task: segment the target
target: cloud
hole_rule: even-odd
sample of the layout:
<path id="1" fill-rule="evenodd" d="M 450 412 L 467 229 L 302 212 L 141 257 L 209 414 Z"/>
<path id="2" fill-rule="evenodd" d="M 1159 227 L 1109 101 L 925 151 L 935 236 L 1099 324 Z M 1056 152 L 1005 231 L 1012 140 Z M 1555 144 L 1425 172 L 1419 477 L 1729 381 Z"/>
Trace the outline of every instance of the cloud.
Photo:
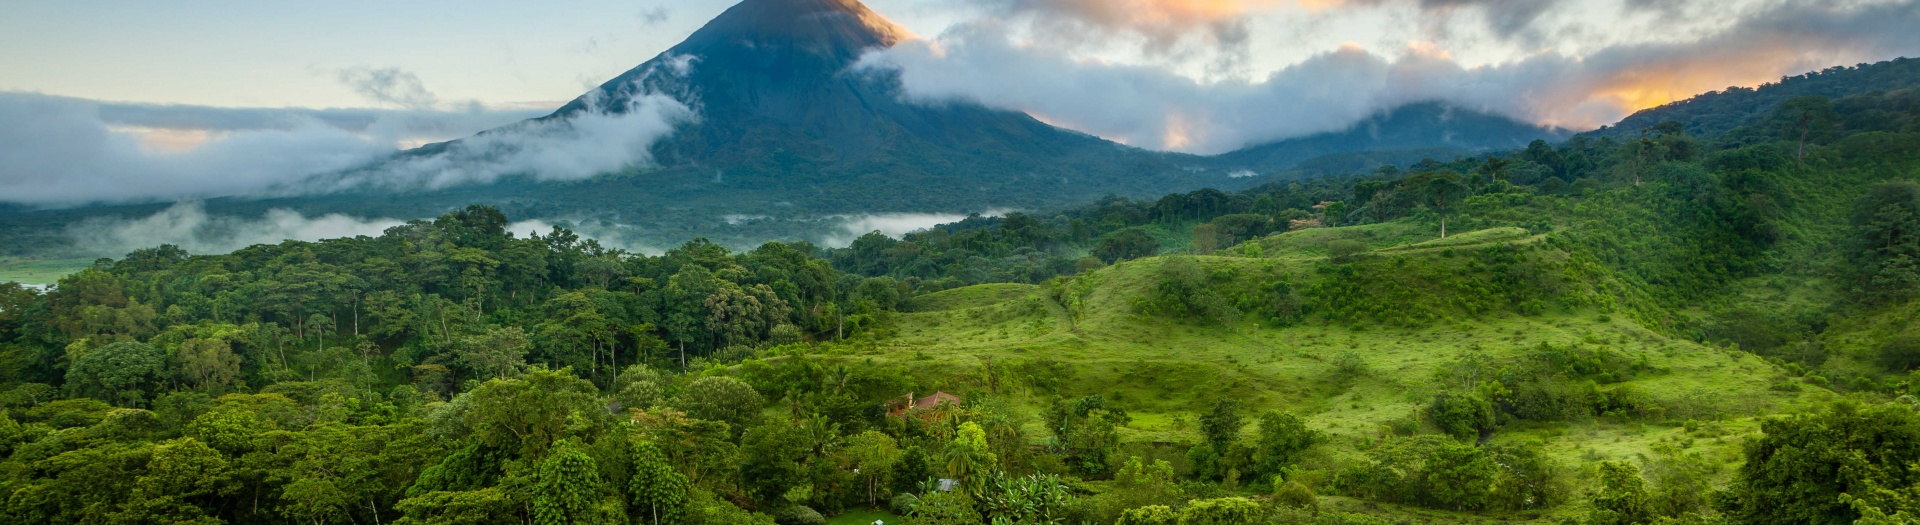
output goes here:
<path id="1" fill-rule="evenodd" d="M 354 67 L 339 71 L 338 80 L 362 96 L 377 103 L 411 109 L 431 109 L 439 104 L 438 97 L 426 89 L 422 81 L 414 73 L 395 68 L 384 68 Z"/>
<path id="2" fill-rule="evenodd" d="M 694 62 L 690 59 L 662 61 L 663 66 L 638 76 L 622 99 L 605 100 L 597 89 L 585 97 L 585 110 L 568 115 L 526 121 L 447 144 L 443 149 L 404 156 L 368 168 L 342 173 L 325 172 L 278 188 L 279 193 L 294 194 L 366 188 L 415 189 L 439 189 L 462 184 L 487 183 L 506 177 L 524 176 L 543 181 L 584 179 L 632 167 L 652 164 L 651 145 L 672 134 L 682 125 L 699 119 L 694 110 L 671 96 L 649 91 L 646 82 L 659 76 L 678 77 L 686 75 Z"/>
<path id="3" fill-rule="evenodd" d="M 696 117 L 691 108 L 668 96 L 642 93 L 624 101 L 590 104 L 591 110 L 562 118 L 525 120 L 549 112 L 544 109 L 497 109 L 475 104 L 443 109 L 427 107 L 433 98 L 409 74 L 366 74 L 362 80 L 373 94 L 413 108 L 398 110 L 362 109 L 238 108 L 110 103 L 29 93 L 0 92 L 0 182 L 0 202 L 46 206 L 68 206 L 102 202 L 178 200 L 222 196 L 288 196 L 363 188 L 432 189 L 522 175 L 542 180 L 581 179 L 651 162 L 650 145 Z M 400 150 L 488 131 L 435 150 L 395 156 Z M 669 67 L 664 74 L 680 74 L 685 70 Z"/>
<path id="4" fill-rule="evenodd" d="M 1079 33 L 1090 30 L 1131 33 L 1146 38 L 1147 49 L 1165 51 L 1193 34 L 1207 35 L 1218 41 L 1233 44 L 1243 43 L 1245 39 L 1245 16 L 1291 2 L 1276 0 L 975 0 L 978 4 L 1003 17 L 1029 17 L 1056 32 Z"/>
<path id="5" fill-rule="evenodd" d="M 525 238 L 531 235 L 546 235 L 556 227 L 566 228 L 582 238 L 596 240 L 602 247 L 615 248 L 629 252 L 655 256 L 661 255 L 666 251 L 646 241 L 647 232 L 641 228 L 604 219 L 588 219 L 577 217 L 573 219 L 540 219 L 521 221 L 510 224 L 507 231 L 517 237 Z"/>
<path id="6" fill-rule="evenodd" d="M 445 140 L 528 117 L 531 111 L 478 108 L 458 111 L 374 110 L 240 109 L 174 105 L 119 104 L 19 92 L 0 92 L 0 160 L 0 202 L 57 206 L 107 201 L 148 201 L 256 193 L 318 173 L 351 168 L 394 153 L 399 145 L 431 139 Z"/>
<path id="7" fill-rule="evenodd" d="M 117 257 L 138 249 L 171 244 L 195 254 L 222 254 L 259 244 L 277 244 L 286 240 L 316 241 L 325 239 L 380 235 L 388 228 L 401 225 L 403 221 L 391 219 L 364 219 L 335 214 L 311 217 L 289 210 L 275 209 L 258 218 L 209 215 L 201 203 L 189 201 L 177 204 L 148 217 L 133 219 L 94 218 L 69 227 L 67 232 L 77 248 L 91 255 Z"/>
<path id="8" fill-rule="evenodd" d="M 844 215 L 828 217 L 827 222 L 836 223 L 842 232 L 825 234 L 821 238 L 821 245 L 830 248 L 840 248 L 848 246 L 859 237 L 875 232 L 897 239 L 909 233 L 928 229 L 944 224 L 954 223 L 966 219 L 968 215 L 945 213 L 882 213 L 878 214 Z M 1006 212 L 992 211 L 982 216 L 999 216 Z"/>
<path id="9" fill-rule="evenodd" d="M 643 26 L 651 26 L 660 24 L 669 20 L 671 13 L 669 9 L 665 7 L 659 7 L 642 12 L 639 16 Z"/>
<path id="10" fill-rule="evenodd" d="M 1920 53 L 1920 2 L 1903 0 L 1844 4 L 1787 4 L 1745 15 L 1722 30 L 1694 39 L 1611 45 L 1578 56 L 1545 50 L 1500 63 L 1467 66 L 1433 43 L 1415 42 L 1389 55 L 1351 45 L 1323 52 L 1282 68 L 1257 81 L 1200 81 L 1166 67 L 1090 59 L 1024 38 L 1018 29 L 989 18 L 956 25 L 934 40 L 915 40 L 866 56 L 860 68 L 897 70 L 906 99 L 930 104 L 963 101 L 1028 112 L 1044 121 L 1143 147 L 1209 154 L 1312 133 L 1341 130 L 1364 118 L 1405 104 L 1436 100 L 1547 125 L 1586 129 L 1613 122 L 1633 111 L 1731 85 L 1752 85 L 1810 69 Z"/>

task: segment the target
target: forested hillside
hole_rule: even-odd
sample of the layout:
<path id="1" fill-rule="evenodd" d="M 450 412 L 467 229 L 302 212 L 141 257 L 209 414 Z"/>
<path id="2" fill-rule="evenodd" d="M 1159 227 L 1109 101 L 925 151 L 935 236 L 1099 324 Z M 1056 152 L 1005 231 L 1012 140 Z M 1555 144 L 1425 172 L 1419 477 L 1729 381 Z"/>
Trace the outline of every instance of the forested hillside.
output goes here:
<path id="1" fill-rule="evenodd" d="M 1915 413 L 1920 346 L 1911 315 L 1920 305 L 1920 111 L 1908 90 L 1836 98 L 1791 98 L 1750 123 L 1706 136 L 1663 122 L 1630 142 L 1604 137 L 1236 192 L 1203 191 L 1144 202 L 1115 197 L 1057 214 L 977 218 L 896 239 L 872 234 L 839 251 L 779 242 L 741 253 L 700 241 L 652 257 L 608 249 L 563 228 L 525 238 L 506 231 L 507 215 L 482 205 L 393 228 L 381 236 L 260 246 L 213 257 L 161 246 L 98 262 L 46 292 L 0 284 L 0 518 L 17 523 L 809 524 L 824 523 L 1288 524 L 1509 522 L 1634 523 L 1911 523 L 1920 512 L 1920 416 Z"/>

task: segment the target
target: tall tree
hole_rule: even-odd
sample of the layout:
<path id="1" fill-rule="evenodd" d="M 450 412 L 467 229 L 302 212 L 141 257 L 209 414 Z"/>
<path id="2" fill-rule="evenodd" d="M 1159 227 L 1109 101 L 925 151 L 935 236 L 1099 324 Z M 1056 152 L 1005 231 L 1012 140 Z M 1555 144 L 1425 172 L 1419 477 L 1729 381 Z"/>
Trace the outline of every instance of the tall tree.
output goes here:
<path id="1" fill-rule="evenodd" d="M 688 491 L 690 487 L 688 478 L 674 469 L 659 447 L 648 441 L 639 441 L 632 444 L 633 473 L 629 483 L 629 492 L 633 498 L 633 506 L 637 518 L 648 525 L 679 525 L 683 523 Z"/>
<path id="2" fill-rule="evenodd" d="M 535 525 L 601 525 L 609 522 L 600 506 L 603 488 L 595 460 L 590 456 L 574 448 L 570 443 L 561 442 L 554 453 L 539 464 L 533 488 L 533 516 Z"/>

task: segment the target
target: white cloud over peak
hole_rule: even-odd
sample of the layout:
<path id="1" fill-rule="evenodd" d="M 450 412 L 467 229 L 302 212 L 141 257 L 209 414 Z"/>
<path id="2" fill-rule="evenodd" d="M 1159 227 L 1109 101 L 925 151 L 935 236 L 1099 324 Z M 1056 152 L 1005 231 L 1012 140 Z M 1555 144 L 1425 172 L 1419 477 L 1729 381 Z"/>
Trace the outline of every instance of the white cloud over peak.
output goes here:
<path id="1" fill-rule="evenodd" d="M 1156 60 L 1115 61 L 1086 52 L 1087 43 L 1064 44 L 1034 35 L 1034 27 L 1018 19 L 985 17 L 957 24 L 932 40 L 915 40 L 865 57 L 861 67 L 898 69 L 907 99 L 930 103 L 960 100 L 1027 112 L 1056 124 L 1146 148 L 1209 153 L 1347 127 L 1365 117 L 1409 103 L 1437 100 L 1545 125 L 1582 129 L 1612 123 L 1633 111 L 1732 85 L 1752 85 L 1815 69 L 1920 54 L 1920 0 L 1776 4 L 1746 10 L 1728 24 L 1675 37 L 1599 45 L 1578 55 L 1547 49 L 1490 64 L 1462 62 L 1441 44 L 1417 40 L 1398 49 L 1370 49 L 1347 44 L 1284 66 L 1256 80 L 1207 80 Z M 1222 5 L 1221 17 L 1157 18 L 1168 25 L 1141 25 L 1077 0 L 976 0 L 989 7 L 1026 16 L 1050 15 L 1157 39 L 1198 32 L 1257 13 L 1261 2 L 1199 2 Z M 1548 24 L 1554 2 L 1523 2 L 1534 12 L 1508 20 L 1491 18 L 1499 34 L 1516 38 L 1535 23 Z M 1420 0 L 1416 7 L 1424 11 L 1498 13 L 1514 1 Z M 1660 10 L 1659 0 L 1619 0 L 1622 9 Z M 1390 4 L 1393 0 L 1370 0 L 1351 4 Z"/>

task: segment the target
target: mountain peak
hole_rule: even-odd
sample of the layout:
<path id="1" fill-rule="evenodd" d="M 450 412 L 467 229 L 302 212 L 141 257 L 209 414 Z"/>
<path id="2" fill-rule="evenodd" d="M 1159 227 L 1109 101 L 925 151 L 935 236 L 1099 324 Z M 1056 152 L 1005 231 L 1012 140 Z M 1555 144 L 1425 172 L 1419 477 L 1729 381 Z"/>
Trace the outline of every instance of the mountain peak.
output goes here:
<path id="1" fill-rule="evenodd" d="M 889 47 L 908 37 L 911 33 L 856 0 L 745 0 L 724 12 L 675 48 L 675 52 L 693 54 L 722 45 L 797 47 L 812 50 L 856 54 L 872 47 Z"/>

